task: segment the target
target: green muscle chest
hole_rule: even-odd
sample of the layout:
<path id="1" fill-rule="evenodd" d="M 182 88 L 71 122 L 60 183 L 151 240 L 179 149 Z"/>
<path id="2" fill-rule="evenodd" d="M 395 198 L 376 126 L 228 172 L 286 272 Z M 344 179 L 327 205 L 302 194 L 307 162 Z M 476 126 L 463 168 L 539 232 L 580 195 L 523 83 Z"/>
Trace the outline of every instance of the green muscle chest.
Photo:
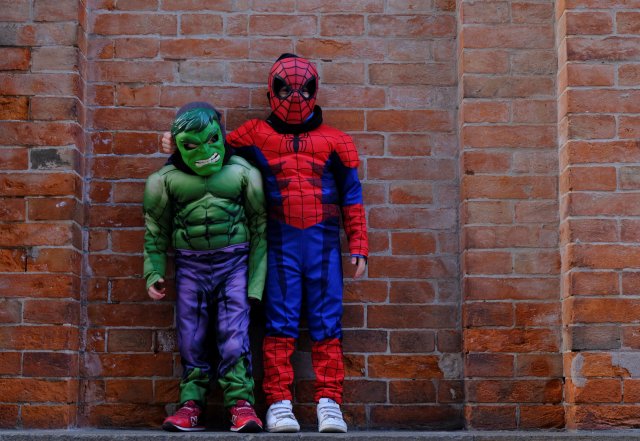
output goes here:
<path id="1" fill-rule="evenodd" d="M 223 167 L 219 172 L 205 177 L 186 174 L 176 169 L 170 170 L 164 175 L 166 189 L 169 196 L 169 201 L 173 206 L 173 246 L 180 249 L 203 250 L 211 250 L 249 241 L 249 237 L 243 205 L 242 194 L 245 183 L 245 175 L 242 167 L 231 164 Z"/>

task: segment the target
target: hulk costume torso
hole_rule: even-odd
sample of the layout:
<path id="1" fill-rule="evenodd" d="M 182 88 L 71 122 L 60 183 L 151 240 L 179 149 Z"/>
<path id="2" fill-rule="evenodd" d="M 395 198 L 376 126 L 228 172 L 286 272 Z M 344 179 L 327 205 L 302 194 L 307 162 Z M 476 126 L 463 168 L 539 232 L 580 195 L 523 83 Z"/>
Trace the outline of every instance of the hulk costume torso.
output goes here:
<path id="1" fill-rule="evenodd" d="M 200 176 L 186 173 L 171 165 L 166 165 L 148 178 L 144 198 L 145 221 L 147 229 L 145 235 L 145 258 L 144 273 L 148 287 L 164 276 L 166 267 L 166 251 L 170 242 L 175 249 L 203 251 L 220 249 L 232 245 L 251 242 L 249 258 L 249 296 L 260 300 L 264 284 L 266 243 L 263 238 L 266 220 L 260 173 L 245 160 L 236 156 L 231 156 L 228 162 L 217 172 L 209 176 Z"/>

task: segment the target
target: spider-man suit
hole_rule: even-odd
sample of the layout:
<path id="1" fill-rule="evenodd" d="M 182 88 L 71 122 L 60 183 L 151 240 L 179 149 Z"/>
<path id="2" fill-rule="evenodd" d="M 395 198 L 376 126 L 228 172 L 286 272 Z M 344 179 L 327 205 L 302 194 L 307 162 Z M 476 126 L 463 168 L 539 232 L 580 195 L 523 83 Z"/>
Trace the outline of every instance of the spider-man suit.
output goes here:
<path id="1" fill-rule="evenodd" d="M 340 213 L 348 239 L 351 255 L 367 259 L 368 245 L 361 186 L 357 172 L 359 161 L 354 143 L 348 135 L 322 123 L 322 112 L 319 106 L 315 106 L 318 78 L 314 65 L 305 59 L 289 54 L 283 54 L 272 67 L 269 78 L 269 100 L 273 113 L 265 120 L 250 120 L 228 135 L 227 142 L 241 155 L 253 162 L 262 172 L 269 215 L 267 235 L 268 249 L 268 271 L 265 303 L 267 324 L 263 350 L 265 372 L 264 387 L 268 404 L 283 400 L 290 400 L 293 371 L 290 361 L 297 337 L 303 296 L 305 297 L 308 325 L 312 341 L 312 358 L 316 379 L 315 400 L 330 398 L 341 404 L 344 375 L 341 340 L 342 292 L 342 266 L 339 233 Z"/>

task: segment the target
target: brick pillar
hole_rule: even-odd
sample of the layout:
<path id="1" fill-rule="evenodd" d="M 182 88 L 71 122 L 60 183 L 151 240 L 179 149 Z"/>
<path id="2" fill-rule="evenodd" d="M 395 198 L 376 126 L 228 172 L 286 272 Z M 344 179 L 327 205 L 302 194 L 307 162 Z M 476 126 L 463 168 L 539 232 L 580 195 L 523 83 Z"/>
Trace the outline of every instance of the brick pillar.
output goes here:
<path id="1" fill-rule="evenodd" d="M 557 3 L 559 68 L 558 82 L 559 92 L 561 232 L 562 258 L 563 320 L 565 337 L 564 362 L 566 381 L 567 428 L 639 427 L 638 404 L 640 400 L 640 328 L 638 324 L 640 307 L 640 250 L 638 246 L 640 226 L 637 216 L 640 212 L 640 150 L 637 139 L 640 135 L 640 70 L 640 12 L 628 8 L 637 8 L 637 3 L 610 1 L 569 1 Z"/>
<path id="2" fill-rule="evenodd" d="M 0 364 L 0 428 L 66 428 L 75 424 L 78 393 L 77 381 L 80 313 L 79 297 L 82 241 L 79 217 L 82 191 L 81 169 L 82 133 L 77 120 L 78 97 L 77 52 L 77 0 L 60 0 L 53 3 L 30 0 L 0 1 L 0 81 L 2 88 L 0 99 L 0 231 Z"/>
<path id="3" fill-rule="evenodd" d="M 562 402 L 562 370 L 560 354 L 560 327 L 557 174 L 554 25 L 553 2 L 471 1 L 461 0 L 459 4 L 459 122 L 461 153 L 461 220 L 463 303 L 463 347 L 465 358 L 466 419 L 468 428 L 543 428 L 562 427 L 564 422 Z"/>

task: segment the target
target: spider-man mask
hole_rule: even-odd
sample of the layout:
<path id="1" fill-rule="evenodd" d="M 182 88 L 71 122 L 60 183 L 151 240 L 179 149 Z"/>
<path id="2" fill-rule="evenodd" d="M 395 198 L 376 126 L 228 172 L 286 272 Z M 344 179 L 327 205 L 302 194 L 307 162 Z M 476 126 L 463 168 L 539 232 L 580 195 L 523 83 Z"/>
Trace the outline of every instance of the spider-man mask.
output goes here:
<path id="1" fill-rule="evenodd" d="M 269 103 L 274 114 L 283 121 L 290 124 L 300 124 L 306 121 L 313 112 L 316 99 L 318 84 L 318 75 L 315 66 L 307 60 L 291 54 L 283 54 L 272 66 L 269 76 Z"/>

